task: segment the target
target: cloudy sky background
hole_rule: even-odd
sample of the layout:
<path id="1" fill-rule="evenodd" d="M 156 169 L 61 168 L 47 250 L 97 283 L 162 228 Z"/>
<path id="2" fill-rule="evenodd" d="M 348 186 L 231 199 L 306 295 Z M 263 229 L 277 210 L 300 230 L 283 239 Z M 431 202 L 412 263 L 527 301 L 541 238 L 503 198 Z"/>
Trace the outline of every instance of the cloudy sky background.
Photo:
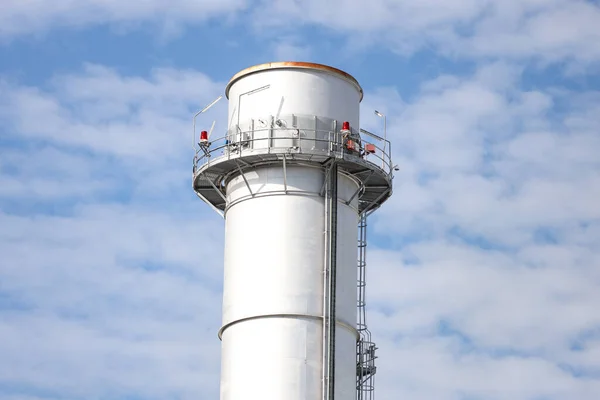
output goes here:
<path id="1" fill-rule="evenodd" d="M 368 280 L 369 322 L 380 348 L 377 393 L 379 399 L 444 400 L 597 400 L 600 395 L 600 6 L 597 1 L 569 0 L 330 0 L 183 0 L 134 2 L 111 0 L 2 1 L 0 5 L 0 398 L 8 400 L 141 399 L 218 399 L 219 343 L 222 274 L 223 220 L 197 199 L 191 189 L 191 114 L 221 94 L 228 79 L 241 68 L 272 60 L 306 60 L 334 65 L 353 74 L 366 89 L 362 109 L 362 127 L 379 132 L 383 125 L 372 109 L 386 113 L 397 164 L 394 197 L 371 219 Z M 223 101 L 201 123 L 208 125 L 226 113 Z"/>

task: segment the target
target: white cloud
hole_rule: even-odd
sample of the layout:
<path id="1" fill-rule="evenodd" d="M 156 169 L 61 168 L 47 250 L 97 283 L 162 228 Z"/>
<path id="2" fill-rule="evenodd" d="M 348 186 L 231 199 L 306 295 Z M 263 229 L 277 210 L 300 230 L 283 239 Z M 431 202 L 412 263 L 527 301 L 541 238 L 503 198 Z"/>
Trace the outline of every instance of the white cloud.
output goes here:
<path id="1" fill-rule="evenodd" d="M 311 59 L 312 53 L 311 48 L 306 45 L 299 44 L 299 39 L 294 37 L 280 37 L 272 43 L 273 49 L 274 59 L 284 61 L 307 61 Z"/>
<path id="2" fill-rule="evenodd" d="M 187 216 L 178 216 L 155 209 L 141 211 L 135 202 L 127 206 L 79 206 L 80 211 L 69 217 L 0 215 L 0 250 L 2 254 L 3 318 L 0 326 L 2 361 L 0 365 L 0 380 L 36 392 L 59 393 L 59 397 L 115 397 L 135 395 L 151 398 L 163 398 L 174 392 L 185 398 L 196 398 L 201 391 L 216 396 L 219 365 L 217 329 L 220 319 L 221 253 L 208 251 L 222 247 L 220 224 Z"/>
<path id="3" fill-rule="evenodd" d="M 218 396 L 219 344 L 216 334 L 220 321 L 220 290 L 222 279 L 222 220 L 207 212 L 191 190 L 191 113 L 212 100 L 222 87 L 196 71 L 156 70 L 147 78 L 124 76 L 104 67 L 88 65 L 80 73 L 58 77 L 45 90 L 5 83 L 0 96 L 3 146 L 0 161 L 0 247 L 1 261 L 0 308 L 3 316 L 0 326 L 0 377 L 2 397 L 24 398 L 119 398 L 125 396 L 197 398 L 200 393 L 207 398 Z M 212 116 L 224 112 L 222 104 Z"/>
<path id="4" fill-rule="evenodd" d="M 165 34 L 169 35 L 181 29 L 177 25 L 203 21 L 208 18 L 242 10 L 246 5 L 245 0 L 178 0 L 167 2 L 159 0 L 148 0 L 137 2 L 110 0 L 59 0 L 50 2 L 38 1 L 4 0 L 0 6 L 0 37 L 9 38 L 13 36 L 31 33 L 41 33 L 55 26 L 71 28 L 76 28 L 104 24 L 120 24 L 121 29 L 130 29 L 141 22 L 161 22 L 164 26 Z"/>
<path id="5" fill-rule="evenodd" d="M 484 59 L 488 57 L 521 60 L 534 60 L 542 65 L 565 62 L 570 73 L 581 73 L 600 61 L 600 33 L 596 27 L 600 24 L 600 9 L 597 3 L 584 0 L 429 0 L 416 2 L 411 0 L 375 0 L 367 2 L 352 0 L 336 0 L 324 2 L 317 0 L 281 0 L 275 1 L 215 0 L 162 2 L 158 0 L 139 2 L 106 1 L 102 0 L 37 2 L 10 0 L 4 1 L 0 9 L 0 38 L 7 40 L 17 36 L 43 33 L 56 27 L 77 28 L 106 24 L 120 31 L 129 31 L 149 22 L 161 27 L 161 41 L 177 35 L 187 27 L 214 18 L 225 20 L 251 24 L 272 40 L 275 54 L 283 59 L 307 56 L 308 47 L 279 40 L 280 36 L 299 35 L 298 29 L 325 29 L 345 36 L 349 47 L 354 50 L 376 47 L 393 50 L 403 54 L 411 54 L 419 50 L 431 50 L 450 58 Z"/>
<path id="6" fill-rule="evenodd" d="M 393 87 L 365 93 L 363 127 L 380 133 L 382 121 L 372 114 L 374 107 L 388 114 L 388 130 L 399 165 L 394 196 L 373 218 L 372 243 L 379 237 L 391 245 L 386 250 L 370 247 L 368 280 L 369 322 L 380 349 L 376 396 L 383 398 L 454 399 L 473 398 L 525 400 L 543 398 L 594 400 L 600 388 L 598 377 L 598 316 L 600 224 L 596 199 L 600 197 L 598 139 L 600 96 L 593 92 L 580 94 L 561 89 L 520 90 L 521 69 L 505 62 L 482 65 L 471 77 L 441 76 L 423 84 L 413 99 L 403 99 Z M 80 73 L 55 77 L 45 89 L 2 83 L 0 120 L 14 146 L 2 148 L 0 193 L 0 241 L 3 319 L 0 323 L 1 349 L 0 380 L 36 391 L 52 391 L 56 398 L 116 397 L 136 394 L 145 398 L 217 396 L 219 345 L 215 332 L 219 325 L 223 223 L 196 199 L 191 191 L 190 114 L 221 94 L 222 86 L 199 72 L 159 68 L 145 77 L 127 76 L 98 65 L 86 65 Z M 224 120 L 224 101 L 199 123 Z M 581 378 L 569 372 L 567 366 L 581 372 Z"/>
<path id="7" fill-rule="evenodd" d="M 0 101 L 4 107 L 3 114 L 8 123 L 30 140 L 73 146 L 106 155 L 130 157 L 142 160 L 167 161 L 172 162 L 174 155 L 180 155 L 186 146 L 191 153 L 192 137 L 190 114 L 213 100 L 221 94 L 222 86 L 212 82 L 204 75 L 198 72 L 167 69 L 156 69 L 148 79 L 136 77 L 121 77 L 116 72 L 101 66 L 87 65 L 82 74 L 55 78 L 52 92 L 44 92 L 37 88 L 22 87 L 12 88 L 6 83 Z M 223 103 L 214 110 L 224 111 Z M 200 119 L 199 123 L 211 124 Z M 225 131 L 226 126 L 216 127 Z"/>
<path id="8" fill-rule="evenodd" d="M 600 363 L 596 357 L 600 320 L 595 311 L 600 285 L 598 248 L 600 244 L 600 208 L 596 205 L 600 194 L 600 171 L 598 129 L 598 92 L 579 93 L 557 88 L 522 91 L 519 68 L 504 64 L 483 65 L 470 77 L 443 76 L 422 85 L 420 92 L 407 102 L 391 89 L 365 94 L 364 119 L 365 126 L 381 133 L 381 122 L 370 115 L 373 109 L 387 105 L 388 131 L 400 171 L 396 175 L 394 196 L 374 216 L 371 230 L 395 249 L 371 249 L 369 259 L 368 296 L 371 326 L 381 349 L 377 395 L 426 399 L 484 398 L 489 399 L 595 399 L 600 389 Z"/>
<path id="9" fill-rule="evenodd" d="M 427 199 L 410 196 L 398 196 L 387 209 L 390 213 L 399 214 L 404 224 L 389 224 L 410 231 L 413 220 L 417 228 L 423 221 L 419 219 L 426 215 L 437 229 L 447 229 L 459 222 L 461 227 L 467 227 L 477 235 L 490 235 L 509 244 L 527 229 L 533 229 L 541 225 L 599 218 L 597 208 L 592 204 L 600 189 L 597 172 L 600 166 L 595 155 L 600 144 L 594 131 L 598 123 L 594 113 L 599 104 L 593 96 L 566 92 L 525 92 L 518 90 L 514 81 L 511 88 L 487 79 L 486 66 L 470 79 L 463 79 L 441 85 L 436 83 L 425 85 L 422 94 L 411 104 L 402 106 L 401 116 L 388 115 L 389 134 L 394 138 L 395 161 L 400 164 L 401 171 L 398 175 L 400 190 L 411 194 L 426 191 L 435 195 Z M 573 102 L 559 119 L 555 105 Z M 391 105 L 398 104 L 398 99 L 391 99 Z M 367 124 L 373 123 L 374 119 L 366 119 Z M 587 101 L 576 100 L 583 95 Z"/>
<path id="10" fill-rule="evenodd" d="M 537 55 L 543 55 L 545 60 L 550 61 L 574 58 L 587 61 L 592 60 L 597 61 L 600 56 L 600 47 L 598 41 L 600 34 L 596 28 L 600 19 L 600 10 L 596 3 L 583 1 L 549 1 L 545 2 L 535 1 L 525 5 L 512 4 L 508 5 L 496 4 L 497 13 L 487 17 L 477 24 L 473 36 L 467 41 L 473 54 L 514 57 Z"/>
<path id="11" fill-rule="evenodd" d="M 282 0 L 274 3 L 263 1 L 255 13 L 255 24 L 291 30 L 302 24 L 309 23 L 347 35 L 352 47 L 371 48 L 390 48 L 403 54 L 409 54 L 422 49 L 435 51 L 439 54 L 454 58 L 508 57 L 514 59 L 534 59 L 544 63 L 568 60 L 575 65 L 594 63 L 600 60 L 600 34 L 596 28 L 600 23 L 600 10 L 597 4 L 582 0 L 510 0 L 506 1 L 444 0 L 431 0 L 415 2 L 408 0 L 379 0 L 364 2 L 349 0 L 337 0 L 324 3 L 317 0 Z"/>

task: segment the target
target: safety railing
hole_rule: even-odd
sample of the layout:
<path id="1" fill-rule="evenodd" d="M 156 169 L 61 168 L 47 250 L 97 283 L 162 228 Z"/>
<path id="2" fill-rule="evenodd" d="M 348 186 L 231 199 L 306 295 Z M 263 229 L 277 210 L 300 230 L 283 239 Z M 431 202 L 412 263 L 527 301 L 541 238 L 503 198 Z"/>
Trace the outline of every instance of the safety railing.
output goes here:
<path id="1" fill-rule="evenodd" d="M 272 118 L 271 124 L 264 124 L 263 120 L 252 120 L 246 125 L 249 129 L 242 130 L 236 127 L 223 136 L 215 138 L 204 138 L 198 142 L 194 157 L 193 167 L 195 171 L 205 165 L 231 158 L 236 158 L 259 153 L 277 154 L 282 153 L 300 153 L 308 155 L 323 155 L 343 158 L 347 155 L 358 157 L 378 167 L 387 174 L 392 174 L 391 145 L 389 141 L 375 136 L 371 137 L 367 134 L 362 134 L 352 129 L 351 135 L 345 134 L 339 130 L 328 129 L 287 127 L 283 124 L 278 125 Z M 347 145 L 349 141 L 353 142 L 354 149 Z M 262 126 L 256 127 L 258 121 L 263 122 Z"/>

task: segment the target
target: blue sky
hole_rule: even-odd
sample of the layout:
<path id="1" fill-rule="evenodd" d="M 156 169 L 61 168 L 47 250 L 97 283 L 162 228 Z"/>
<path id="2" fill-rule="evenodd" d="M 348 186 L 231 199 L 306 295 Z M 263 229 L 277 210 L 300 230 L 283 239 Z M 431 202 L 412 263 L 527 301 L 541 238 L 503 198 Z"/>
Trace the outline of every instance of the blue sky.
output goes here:
<path id="1" fill-rule="evenodd" d="M 266 61 L 301 60 L 330 64 L 353 74 L 364 87 L 361 127 L 380 133 L 383 126 L 372 110 L 386 112 L 397 165 L 394 196 L 370 221 L 368 293 L 369 323 L 380 349 L 376 396 L 381 399 L 451 400 L 596 400 L 600 391 L 600 167 L 600 7 L 597 2 L 577 0 L 369 0 L 295 0 L 184 0 L 131 2 L 111 0 L 32 2 L 3 0 L 0 15 L 0 398 L 9 400 L 60 399 L 214 399 L 218 397 L 220 315 L 222 275 L 223 221 L 196 198 L 191 188 L 191 114 L 223 93 L 225 83 L 237 70 Z M 201 123 L 224 120 L 226 102 L 220 102 Z"/>

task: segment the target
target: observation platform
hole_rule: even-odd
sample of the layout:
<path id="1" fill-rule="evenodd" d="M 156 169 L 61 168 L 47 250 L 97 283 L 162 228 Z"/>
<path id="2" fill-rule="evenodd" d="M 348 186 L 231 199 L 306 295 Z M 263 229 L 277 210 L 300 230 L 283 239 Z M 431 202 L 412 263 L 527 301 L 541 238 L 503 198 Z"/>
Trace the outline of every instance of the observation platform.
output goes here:
<path id="1" fill-rule="evenodd" d="M 371 213 L 390 197 L 392 192 L 393 166 L 391 158 L 391 145 L 389 141 L 364 130 L 357 130 L 344 122 L 318 116 L 296 115 L 285 115 L 253 119 L 239 124 L 230 129 L 225 136 L 214 138 L 205 136 L 199 143 L 193 162 L 193 187 L 196 194 L 222 216 L 226 211 L 227 205 L 225 189 L 227 182 L 235 176 L 242 175 L 256 168 L 279 166 L 283 167 L 284 181 L 287 166 L 308 165 L 325 169 L 332 162 L 337 163 L 338 171 L 356 180 L 360 185 L 352 200 L 358 195 L 359 205 L 359 213 Z"/>

